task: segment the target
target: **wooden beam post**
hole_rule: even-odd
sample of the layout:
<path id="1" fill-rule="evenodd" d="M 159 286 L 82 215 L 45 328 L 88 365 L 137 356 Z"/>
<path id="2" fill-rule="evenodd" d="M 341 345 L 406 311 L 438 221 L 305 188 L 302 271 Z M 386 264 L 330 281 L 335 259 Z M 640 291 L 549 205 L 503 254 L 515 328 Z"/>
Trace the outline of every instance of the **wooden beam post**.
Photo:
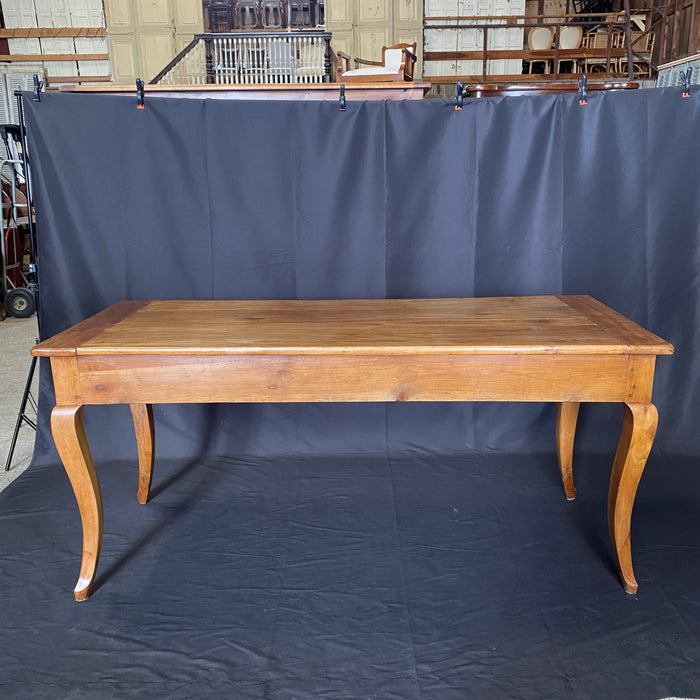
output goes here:
<path id="1" fill-rule="evenodd" d="M 630 21 L 630 0 L 624 0 L 624 27 L 627 50 L 627 59 L 628 77 L 631 81 L 633 77 L 634 68 L 631 30 Z"/>

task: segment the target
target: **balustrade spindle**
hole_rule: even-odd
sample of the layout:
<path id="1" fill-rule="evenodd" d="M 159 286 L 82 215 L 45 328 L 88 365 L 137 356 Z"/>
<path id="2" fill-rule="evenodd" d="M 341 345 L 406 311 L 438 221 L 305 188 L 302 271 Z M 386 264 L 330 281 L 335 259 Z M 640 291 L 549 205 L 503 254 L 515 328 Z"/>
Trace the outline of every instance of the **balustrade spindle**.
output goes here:
<path id="1" fill-rule="evenodd" d="M 243 38 L 241 42 L 242 46 L 242 53 L 244 62 L 243 66 L 244 70 L 244 78 L 243 82 L 247 84 L 250 83 L 251 69 L 248 40 L 247 38 Z"/>
<path id="2" fill-rule="evenodd" d="M 219 65 L 221 66 L 220 73 L 221 83 L 226 84 L 228 81 L 227 65 L 226 54 L 226 48 L 225 39 L 220 39 L 218 43 L 219 57 Z"/>
<path id="3" fill-rule="evenodd" d="M 299 48 L 300 66 L 301 68 L 301 59 L 303 56 L 305 60 L 309 55 L 313 57 L 314 53 L 312 48 L 313 44 L 309 43 L 309 39 L 305 37 L 301 39 L 301 45 Z M 310 72 L 306 70 L 296 79 L 304 83 L 308 82 Z"/>

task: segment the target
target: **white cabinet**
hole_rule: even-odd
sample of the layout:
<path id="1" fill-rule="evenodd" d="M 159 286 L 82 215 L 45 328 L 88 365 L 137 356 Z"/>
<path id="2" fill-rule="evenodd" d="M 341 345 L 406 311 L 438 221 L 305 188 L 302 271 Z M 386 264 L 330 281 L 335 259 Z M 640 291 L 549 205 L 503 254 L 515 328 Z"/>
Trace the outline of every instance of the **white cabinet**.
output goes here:
<path id="1" fill-rule="evenodd" d="M 484 30 L 459 28 L 457 24 L 488 24 L 487 50 L 522 50 L 524 46 L 524 30 L 517 28 L 498 28 L 498 20 L 478 20 L 479 17 L 525 15 L 525 0 L 425 0 L 425 7 L 424 52 L 482 51 L 484 46 Z M 426 78 L 442 76 L 477 76 L 482 73 L 483 62 L 479 60 L 456 60 L 431 60 L 424 64 L 424 74 Z M 487 61 L 487 75 L 518 74 L 522 73 L 522 59 L 497 59 Z M 430 22 L 431 17 L 468 17 L 474 20 L 442 20 Z M 431 24 L 449 25 L 448 27 L 432 28 Z"/>
<path id="2" fill-rule="evenodd" d="M 105 27 L 105 22 L 101 0 L 2 0 L 2 8 L 7 28 L 21 29 L 36 28 L 78 28 L 82 27 L 95 28 Z M 108 54 L 107 38 L 97 37 L 43 37 L 8 39 L 10 54 L 36 55 L 67 54 Z M 73 60 L 69 61 L 43 61 L 45 74 L 51 84 L 61 83 L 60 78 L 76 78 L 80 76 L 109 76 L 111 72 L 109 61 L 88 61 Z"/>
<path id="3" fill-rule="evenodd" d="M 203 33 L 202 0 L 109 0 L 106 4 L 108 33 L 115 83 L 133 83 L 137 77 L 147 82 L 163 69 L 192 38 L 195 33 Z"/>

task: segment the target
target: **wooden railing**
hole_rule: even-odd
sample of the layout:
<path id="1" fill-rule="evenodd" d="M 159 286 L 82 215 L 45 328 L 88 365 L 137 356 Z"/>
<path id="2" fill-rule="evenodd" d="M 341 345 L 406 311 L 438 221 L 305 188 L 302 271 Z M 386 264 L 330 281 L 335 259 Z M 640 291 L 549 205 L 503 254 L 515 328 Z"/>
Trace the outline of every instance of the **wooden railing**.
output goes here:
<path id="1" fill-rule="evenodd" d="M 658 64 L 664 64 L 700 53 L 700 0 L 671 0 L 667 2 L 660 2 L 654 8 L 654 22 L 659 24 L 658 31 Z"/>
<path id="2" fill-rule="evenodd" d="M 267 84 L 322 83 L 331 82 L 331 52 L 330 45 L 331 33 L 318 30 L 302 30 L 296 31 L 282 30 L 199 34 L 161 71 L 151 80 L 149 84 Z"/>
<path id="3" fill-rule="evenodd" d="M 654 30 L 645 12 L 634 10 L 637 23 L 633 32 L 629 18 L 619 19 L 618 14 L 584 15 L 490 16 L 486 17 L 464 16 L 424 17 L 424 77 L 431 82 L 447 82 L 458 78 L 466 82 L 481 81 L 570 80 L 587 72 L 597 72 L 600 78 L 639 77 L 635 72 L 635 63 L 643 60 L 651 66 L 652 56 L 639 51 L 639 47 L 647 44 L 646 39 L 652 36 Z M 492 34 L 506 30 L 521 30 L 522 45 L 527 47 L 527 36 L 532 27 L 550 27 L 554 32 L 553 47 L 542 51 L 525 48 L 496 49 L 490 47 Z M 429 32 L 438 30 L 456 32 L 474 30 L 481 33 L 480 48 L 468 50 L 440 51 L 429 50 Z M 552 67 L 552 71 L 541 74 L 528 73 L 500 74 L 489 70 L 489 62 L 504 59 L 519 59 L 525 62 L 534 61 L 545 62 Z M 559 36 L 562 28 L 573 25 L 582 28 L 583 42 L 575 49 L 560 49 Z M 448 76 L 431 74 L 430 63 L 452 61 L 456 68 Z M 479 61 L 480 71 L 468 74 L 457 70 L 460 61 Z M 604 45 L 600 46 L 600 39 L 592 46 L 585 39 L 595 34 L 606 34 Z M 559 73 L 560 63 L 566 61 L 572 70 L 566 73 Z M 645 29 L 638 31 L 640 24 Z"/>

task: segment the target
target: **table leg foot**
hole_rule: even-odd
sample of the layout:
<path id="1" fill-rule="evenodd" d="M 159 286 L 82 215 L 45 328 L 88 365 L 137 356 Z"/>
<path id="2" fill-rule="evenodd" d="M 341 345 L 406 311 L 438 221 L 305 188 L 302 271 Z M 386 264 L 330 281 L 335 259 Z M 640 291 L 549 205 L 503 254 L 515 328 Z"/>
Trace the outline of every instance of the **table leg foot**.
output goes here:
<path id="1" fill-rule="evenodd" d="M 137 495 L 138 503 L 145 504 L 148 500 L 153 473 L 155 436 L 152 405 L 148 404 L 130 404 L 134 424 L 139 458 L 139 485 Z"/>
<path id="2" fill-rule="evenodd" d="M 559 403 L 557 408 L 556 431 L 557 451 L 562 480 L 567 500 L 575 500 L 575 492 L 572 467 L 573 455 L 573 449 L 576 426 L 580 403 L 572 401 Z"/>
<path id="3" fill-rule="evenodd" d="M 658 417 L 657 410 L 653 404 L 625 404 L 623 427 L 611 475 L 608 500 L 608 520 L 610 536 L 625 590 L 631 594 L 636 593 L 638 588 L 632 567 L 630 533 L 631 517 L 636 493 L 656 432 Z"/>
<path id="4" fill-rule="evenodd" d="M 103 513 L 101 492 L 96 472 L 85 434 L 82 416 L 83 406 L 55 406 L 51 415 L 52 432 L 57 449 L 69 478 L 78 504 L 83 530 L 83 549 L 79 579 L 74 590 L 75 599 L 79 601 L 85 600 L 89 595 L 94 578 L 101 549 L 103 526 Z"/>

